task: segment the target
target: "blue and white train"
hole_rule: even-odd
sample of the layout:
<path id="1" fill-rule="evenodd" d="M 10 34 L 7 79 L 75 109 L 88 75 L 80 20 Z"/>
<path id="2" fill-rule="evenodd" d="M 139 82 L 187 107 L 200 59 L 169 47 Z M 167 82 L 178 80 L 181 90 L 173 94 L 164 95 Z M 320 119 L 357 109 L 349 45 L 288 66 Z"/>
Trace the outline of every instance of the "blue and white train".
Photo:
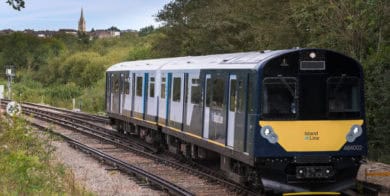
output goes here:
<path id="1" fill-rule="evenodd" d="M 286 50 L 246 52 L 237 53 L 142 60 L 118 63 L 112 66 L 106 71 L 106 109 L 112 123 L 121 131 L 138 136 L 147 142 L 195 160 L 209 160 L 225 172 L 227 177 L 238 182 L 262 186 L 283 191 L 338 191 L 351 187 L 361 161 L 367 152 L 367 142 L 365 122 L 363 76 L 362 67 L 358 62 L 347 56 L 333 51 L 321 49 L 288 49 Z"/>

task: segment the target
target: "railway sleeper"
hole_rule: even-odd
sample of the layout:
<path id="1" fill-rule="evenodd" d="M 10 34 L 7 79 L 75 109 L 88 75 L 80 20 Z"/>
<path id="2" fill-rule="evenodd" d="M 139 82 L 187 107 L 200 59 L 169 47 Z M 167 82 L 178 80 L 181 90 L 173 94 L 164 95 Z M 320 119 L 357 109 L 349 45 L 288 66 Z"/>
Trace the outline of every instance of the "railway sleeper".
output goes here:
<path id="1" fill-rule="evenodd" d="M 246 164 L 239 161 L 210 150 L 201 147 L 191 143 L 184 141 L 177 137 L 162 133 L 161 130 L 156 130 L 136 124 L 132 122 L 127 122 L 120 120 L 114 120 L 116 126 L 120 132 L 125 133 L 138 137 L 146 142 L 157 146 L 164 150 L 166 150 L 183 158 L 184 159 L 195 161 L 208 168 L 215 171 L 220 170 L 223 176 L 237 183 L 250 185 L 254 187 L 261 187 L 261 181 L 259 176 L 259 172 L 256 171 L 251 167 Z"/>
<path id="2" fill-rule="evenodd" d="M 166 141 L 168 148 L 170 152 L 192 160 L 200 163 L 210 169 L 214 169 L 214 171 L 220 170 L 224 176 L 233 181 L 240 184 L 249 184 L 257 189 L 262 187 L 261 181 L 259 176 L 259 172 L 256 171 L 251 167 L 239 161 L 226 156 L 221 155 L 217 153 L 198 146 L 190 143 L 187 143 L 173 136 L 166 135 Z"/>

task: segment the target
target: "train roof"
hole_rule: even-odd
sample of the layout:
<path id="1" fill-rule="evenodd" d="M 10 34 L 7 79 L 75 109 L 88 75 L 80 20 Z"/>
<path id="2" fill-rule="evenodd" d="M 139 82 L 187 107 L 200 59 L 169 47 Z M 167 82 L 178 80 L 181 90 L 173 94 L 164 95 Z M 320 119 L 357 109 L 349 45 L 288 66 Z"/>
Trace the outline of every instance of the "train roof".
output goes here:
<path id="1" fill-rule="evenodd" d="M 272 50 L 263 51 L 241 52 L 236 53 L 218 54 L 199 56 L 191 56 L 167 58 L 153 59 L 142 60 L 122 62 L 111 66 L 106 71 L 153 71 L 157 70 L 166 71 L 182 71 L 184 70 L 189 71 L 193 70 L 197 71 L 201 70 L 226 69 L 247 69 L 257 70 L 269 60 L 286 54 L 300 51 L 313 50 L 320 50 L 339 55 L 344 58 L 348 58 L 354 61 L 361 67 L 361 65 L 355 60 L 343 54 L 333 51 L 325 49 L 305 48 L 293 48 L 295 49 L 278 50 L 270 51 Z"/>
<path id="2" fill-rule="evenodd" d="M 286 50 L 278 50 L 270 51 L 272 50 L 263 51 L 243 52 L 223 54 L 219 54 L 199 56 L 190 56 L 169 58 L 165 58 L 133 61 L 123 62 L 113 65 L 106 70 L 108 71 L 139 71 L 158 70 L 158 69 L 162 71 L 167 70 L 193 70 L 216 69 L 256 69 L 258 65 L 267 60 L 273 57 L 279 56 L 286 53 L 296 51 L 299 49 L 290 49 Z"/>

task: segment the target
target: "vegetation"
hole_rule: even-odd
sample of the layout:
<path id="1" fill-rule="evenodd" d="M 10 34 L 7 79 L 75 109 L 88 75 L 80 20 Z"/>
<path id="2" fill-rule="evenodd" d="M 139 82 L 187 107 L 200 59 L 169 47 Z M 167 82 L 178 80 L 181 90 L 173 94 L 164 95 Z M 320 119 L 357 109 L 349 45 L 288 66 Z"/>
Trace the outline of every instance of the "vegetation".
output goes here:
<path id="1" fill-rule="evenodd" d="M 0 125 L 0 195 L 46 195 L 59 194 L 82 195 L 90 195 L 78 187 L 75 182 L 72 173 L 65 168 L 62 164 L 54 163 L 52 157 L 53 147 L 49 145 L 52 138 L 46 137 L 37 139 L 36 135 L 32 133 L 30 126 L 23 120 L 18 118 L 8 119 L 0 118 Z"/>
<path id="2" fill-rule="evenodd" d="M 351 56 L 363 63 L 365 74 L 367 127 L 369 140 L 369 155 L 371 159 L 382 161 L 390 163 L 390 146 L 385 143 L 390 140 L 390 60 L 389 56 L 390 52 L 389 38 L 390 34 L 390 0 L 347 0 L 343 1 L 325 0 L 296 1 L 286 0 L 275 1 L 271 0 L 254 0 L 239 1 L 231 0 L 174 0 L 165 6 L 157 15 L 158 20 L 166 24 L 160 30 L 163 34 L 159 39 L 153 49 L 155 53 L 165 56 L 200 55 L 204 54 L 256 50 L 289 48 L 296 47 L 309 47 L 328 48 Z"/>
<path id="3" fill-rule="evenodd" d="M 24 0 L 7 0 L 6 3 L 7 3 L 14 9 L 19 11 L 23 8 L 25 7 L 25 3 Z"/>
<path id="4" fill-rule="evenodd" d="M 0 36 L 0 65 L 16 65 L 18 69 L 14 98 L 24 100 L 48 103 L 71 108 L 71 98 L 75 98 L 83 110 L 96 112 L 104 111 L 104 70 L 109 66 L 121 61 L 160 57 L 191 55 L 200 55 L 218 53 L 299 47 L 311 47 L 328 48 L 351 56 L 363 63 L 365 75 L 367 125 L 369 140 L 369 156 L 375 160 L 390 162 L 390 146 L 385 143 L 390 140 L 390 94 L 389 71 L 390 63 L 388 55 L 390 51 L 389 40 L 390 31 L 389 0 L 347 0 L 343 1 L 325 0 L 296 1 L 286 0 L 275 1 L 271 0 L 248 0 L 244 1 L 226 0 L 172 0 L 155 17 L 164 25 L 159 29 L 149 26 L 141 29 L 139 33 L 125 33 L 119 38 L 91 40 L 85 35 L 73 36 L 64 34 L 44 39 L 21 33 Z"/>
<path id="5" fill-rule="evenodd" d="M 39 102 L 70 108 L 72 107 L 72 98 L 77 99 L 77 106 L 81 106 L 83 110 L 94 112 L 104 111 L 104 104 L 105 70 L 111 65 L 121 61 L 152 57 L 150 42 L 155 39 L 153 34 L 146 37 L 140 37 L 135 33 L 128 33 L 122 34 L 121 38 L 92 40 L 84 39 L 84 35 L 80 35 L 81 38 L 72 35 L 62 34 L 56 35 L 50 38 L 41 39 L 33 35 L 18 32 L 12 34 L 0 36 L 0 65 L 15 65 L 17 68 L 17 76 L 13 88 L 13 98 L 17 100 Z M 5 84 L 5 77 L 2 83 Z"/>

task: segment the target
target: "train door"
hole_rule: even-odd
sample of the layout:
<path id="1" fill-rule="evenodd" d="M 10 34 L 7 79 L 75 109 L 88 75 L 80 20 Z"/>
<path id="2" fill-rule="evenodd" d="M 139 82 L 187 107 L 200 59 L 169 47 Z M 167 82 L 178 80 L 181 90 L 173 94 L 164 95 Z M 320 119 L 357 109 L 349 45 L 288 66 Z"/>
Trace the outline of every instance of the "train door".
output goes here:
<path id="1" fill-rule="evenodd" d="M 231 100 L 235 99 L 234 100 L 229 102 L 229 110 L 233 110 L 234 112 L 234 148 L 237 151 L 244 152 L 245 144 L 245 137 L 246 131 L 245 133 L 246 106 L 246 102 L 247 98 L 246 89 L 247 85 L 244 84 L 246 84 L 248 79 L 247 74 L 243 73 L 242 74 L 238 74 L 236 75 L 237 79 L 235 80 L 232 79 L 230 83 L 231 83 L 230 88 L 231 88 L 229 96 Z M 227 120 L 230 122 L 230 119 Z"/>
<path id="2" fill-rule="evenodd" d="M 169 122 L 169 126 L 173 127 L 177 129 L 182 129 L 183 111 L 183 101 L 184 103 L 183 94 L 184 78 L 184 74 L 182 73 L 173 73 L 172 76 L 171 96 L 170 103 Z"/>
<path id="3" fill-rule="evenodd" d="M 143 74 L 139 73 L 136 73 L 135 76 L 135 86 L 134 105 L 134 109 L 133 113 L 134 117 L 142 118 L 143 116 L 143 104 L 144 84 L 144 78 Z"/>
<path id="4" fill-rule="evenodd" d="M 120 85 L 119 89 L 120 87 L 119 96 L 119 113 L 121 114 L 123 113 L 124 95 L 125 97 L 124 92 L 124 87 L 125 77 L 124 73 L 120 73 Z"/>
<path id="5" fill-rule="evenodd" d="M 185 112 L 184 129 L 182 130 L 201 136 L 202 134 L 202 118 L 203 110 L 202 112 L 203 106 L 202 102 L 201 86 L 199 77 L 199 73 L 190 73 L 186 79 L 185 96 Z"/>
<path id="6" fill-rule="evenodd" d="M 122 113 L 127 116 L 130 116 L 132 103 L 132 94 L 130 89 L 131 87 L 131 78 L 132 78 L 130 73 L 128 72 L 127 71 L 124 75 L 123 90 L 123 94 L 122 109 Z"/>
<path id="7" fill-rule="evenodd" d="M 133 117 L 134 109 L 135 100 L 136 88 L 135 90 L 136 86 L 136 74 L 134 73 L 132 73 L 130 79 L 130 86 L 131 100 L 131 104 L 130 108 L 131 112 L 130 111 L 130 116 Z"/>
<path id="8" fill-rule="evenodd" d="M 165 125 L 166 124 L 167 106 L 167 78 L 165 73 L 161 73 L 160 78 L 159 98 L 158 105 L 158 122 Z"/>
<path id="9" fill-rule="evenodd" d="M 227 106 L 226 92 L 227 80 L 227 75 L 223 74 L 216 74 L 212 75 L 211 82 L 211 99 L 209 105 L 210 109 L 209 128 L 209 139 L 224 145 L 226 144 L 226 134 L 227 110 L 226 112 Z"/>
<path id="10" fill-rule="evenodd" d="M 119 73 L 112 73 L 111 76 L 111 85 L 112 89 L 111 94 L 111 112 L 114 113 L 119 113 L 119 109 L 120 89 L 120 77 Z"/>
<path id="11" fill-rule="evenodd" d="M 237 76 L 235 75 L 230 75 L 229 78 L 229 87 L 228 114 L 228 118 L 227 139 L 227 146 L 233 147 L 234 143 L 234 138 L 236 119 L 236 114 L 237 108 L 236 110 L 238 93 L 237 88 Z"/>
<path id="12" fill-rule="evenodd" d="M 147 101 L 147 113 L 146 118 L 147 120 L 156 121 L 155 117 L 157 116 L 157 103 L 156 88 L 155 83 L 156 85 L 156 74 L 154 73 L 149 73 L 148 80 L 148 89 L 147 96 L 148 94 Z"/>
<path id="13" fill-rule="evenodd" d="M 205 97 L 204 102 L 204 109 L 203 132 L 203 138 L 209 138 L 209 130 L 210 110 L 211 92 L 211 74 L 206 74 L 205 78 L 205 82 L 204 87 L 205 85 L 204 94 L 205 94 L 204 97 Z"/>
<path id="14" fill-rule="evenodd" d="M 111 93 L 112 89 L 111 84 L 111 73 L 107 73 L 106 76 L 106 111 L 111 111 Z"/>

